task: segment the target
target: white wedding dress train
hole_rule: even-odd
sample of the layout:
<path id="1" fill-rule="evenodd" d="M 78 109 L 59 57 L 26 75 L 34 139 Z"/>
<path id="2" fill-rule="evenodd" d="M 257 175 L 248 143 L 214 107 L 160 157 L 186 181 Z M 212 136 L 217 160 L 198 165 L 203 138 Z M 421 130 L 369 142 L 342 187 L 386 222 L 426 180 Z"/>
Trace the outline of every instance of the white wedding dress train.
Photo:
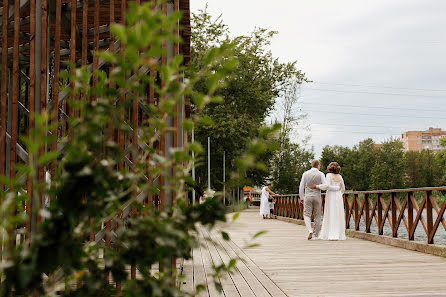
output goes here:
<path id="1" fill-rule="evenodd" d="M 345 187 L 343 179 L 341 175 L 337 174 L 328 173 L 326 179 L 328 185 L 333 185 L 341 187 L 339 191 L 327 191 L 325 201 L 323 220 L 321 231 L 319 235 L 318 239 L 323 240 L 346 240 L 345 229 L 345 220 L 344 209 L 343 194 L 345 191 Z"/>

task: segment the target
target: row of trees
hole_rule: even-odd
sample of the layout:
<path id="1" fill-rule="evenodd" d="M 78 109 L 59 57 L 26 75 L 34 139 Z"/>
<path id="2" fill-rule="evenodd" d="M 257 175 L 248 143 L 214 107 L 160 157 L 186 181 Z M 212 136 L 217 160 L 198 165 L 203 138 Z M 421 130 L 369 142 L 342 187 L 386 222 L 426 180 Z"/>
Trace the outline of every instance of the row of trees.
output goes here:
<path id="1" fill-rule="evenodd" d="M 207 143 L 207 137 L 211 138 L 211 175 L 212 187 L 217 190 L 223 190 L 223 156 L 225 151 L 226 159 L 226 172 L 234 171 L 237 165 L 237 160 L 253 138 L 260 137 L 261 140 L 254 149 L 265 149 L 261 157 L 263 164 L 245 172 L 241 172 L 241 176 L 248 177 L 249 181 L 239 179 L 239 187 L 245 183 L 260 185 L 271 176 L 271 163 L 286 162 L 286 158 L 292 158 L 298 148 L 292 144 L 287 137 L 283 137 L 278 125 L 266 125 L 265 119 L 274 108 L 277 98 L 281 97 L 292 87 L 300 84 L 306 80 L 304 73 L 297 68 L 296 62 L 282 63 L 271 52 L 268 48 L 272 39 L 277 32 L 259 28 L 254 29 L 249 35 L 232 37 L 228 28 L 220 18 L 213 18 L 205 9 L 192 16 L 192 67 L 199 70 L 205 62 L 204 55 L 220 45 L 229 44 L 238 63 L 229 77 L 225 77 L 225 86 L 215 93 L 221 98 L 221 102 L 209 104 L 199 112 L 200 116 L 209 120 L 198 125 L 195 130 L 195 138 L 202 143 Z M 197 165 L 197 177 L 201 177 L 202 187 L 207 182 L 207 161 L 203 159 Z M 203 92 L 207 87 L 205 78 L 196 85 L 196 91 Z M 285 157 L 277 160 L 277 153 L 279 149 L 287 152 Z M 276 130 L 271 136 L 266 137 L 263 131 Z"/>
<path id="2" fill-rule="evenodd" d="M 321 162 L 323 171 L 327 167 L 330 162 L 335 161 L 339 163 L 342 168 L 341 174 L 343 174 L 347 189 L 358 190 L 368 190 L 441 186 L 446 184 L 446 151 L 434 152 L 428 150 L 404 152 L 402 142 L 397 139 L 390 139 L 379 145 L 375 144 L 372 139 L 365 139 L 352 148 L 341 146 L 324 146 L 322 153 Z"/>

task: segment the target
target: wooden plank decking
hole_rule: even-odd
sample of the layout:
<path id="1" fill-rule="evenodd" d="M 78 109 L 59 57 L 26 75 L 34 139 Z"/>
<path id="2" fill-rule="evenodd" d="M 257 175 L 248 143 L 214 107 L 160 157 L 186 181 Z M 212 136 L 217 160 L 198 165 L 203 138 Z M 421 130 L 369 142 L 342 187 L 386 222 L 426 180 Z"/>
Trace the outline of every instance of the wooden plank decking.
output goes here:
<path id="1" fill-rule="evenodd" d="M 192 293 L 195 284 L 205 284 L 208 288 L 197 296 L 205 296 L 351 296 L 446 296 L 446 258 L 438 257 L 361 240 L 350 238 L 342 242 L 310 241 L 306 240 L 306 231 L 304 227 L 275 220 L 262 220 L 258 214 L 258 209 L 251 209 L 241 213 L 240 217 L 234 224 L 229 224 L 224 228 L 231 234 L 231 241 L 225 242 L 214 233 L 210 234 L 206 229 L 201 231 L 202 237 L 211 236 L 218 244 L 204 243 L 202 247 L 194 251 L 194 260 L 185 262 L 184 269 L 188 277 L 182 285 Z M 212 263 L 218 264 L 237 254 L 244 258 L 245 262 L 238 262 L 236 272 L 219 280 L 223 288 L 223 292 L 219 293 L 211 282 L 210 272 Z M 258 238 L 259 248 L 242 249 L 255 233 L 265 229 L 268 233 Z"/>

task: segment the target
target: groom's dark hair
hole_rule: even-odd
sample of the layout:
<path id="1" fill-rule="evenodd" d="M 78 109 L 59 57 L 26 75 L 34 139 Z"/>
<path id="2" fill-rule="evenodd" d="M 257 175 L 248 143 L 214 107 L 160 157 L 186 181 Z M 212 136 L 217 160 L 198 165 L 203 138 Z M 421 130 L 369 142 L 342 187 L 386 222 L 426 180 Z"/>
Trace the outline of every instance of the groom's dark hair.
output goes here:
<path id="1" fill-rule="evenodd" d="M 320 161 L 318 160 L 313 160 L 311 164 L 313 168 L 318 168 L 316 167 L 320 166 Z"/>

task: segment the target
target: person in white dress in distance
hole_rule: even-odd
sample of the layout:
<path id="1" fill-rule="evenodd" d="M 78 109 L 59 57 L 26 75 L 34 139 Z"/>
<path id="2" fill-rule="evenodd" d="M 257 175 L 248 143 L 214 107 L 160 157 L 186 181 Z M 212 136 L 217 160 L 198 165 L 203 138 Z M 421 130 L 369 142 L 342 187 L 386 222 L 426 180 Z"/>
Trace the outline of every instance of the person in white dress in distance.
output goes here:
<path id="1" fill-rule="evenodd" d="M 339 191 L 327 191 L 325 198 L 325 203 L 322 227 L 318 239 L 323 240 L 346 240 L 345 229 L 345 220 L 344 209 L 343 194 L 345 191 L 345 185 L 342 177 L 340 174 L 341 168 L 337 162 L 331 162 L 327 168 L 326 184 L 322 185 L 313 185 L 309 188 L 325 189 L 329 186 L 339 186 Z"/>
<path id="2" fill-rule="evenodd" d="M 267 184 L 267 185 L 262 188 L 261 192 L 260 211 L 260 215 L 264 216 L 263 217 L 263 219 L 272 218 L 272 214 L 270 212 L 270 206 L 269 204 L 270 194 L 274 196 L 278 195 L 277 194 L 273 192 L 270 188 L 272 184 L 270 183 Z"/>

